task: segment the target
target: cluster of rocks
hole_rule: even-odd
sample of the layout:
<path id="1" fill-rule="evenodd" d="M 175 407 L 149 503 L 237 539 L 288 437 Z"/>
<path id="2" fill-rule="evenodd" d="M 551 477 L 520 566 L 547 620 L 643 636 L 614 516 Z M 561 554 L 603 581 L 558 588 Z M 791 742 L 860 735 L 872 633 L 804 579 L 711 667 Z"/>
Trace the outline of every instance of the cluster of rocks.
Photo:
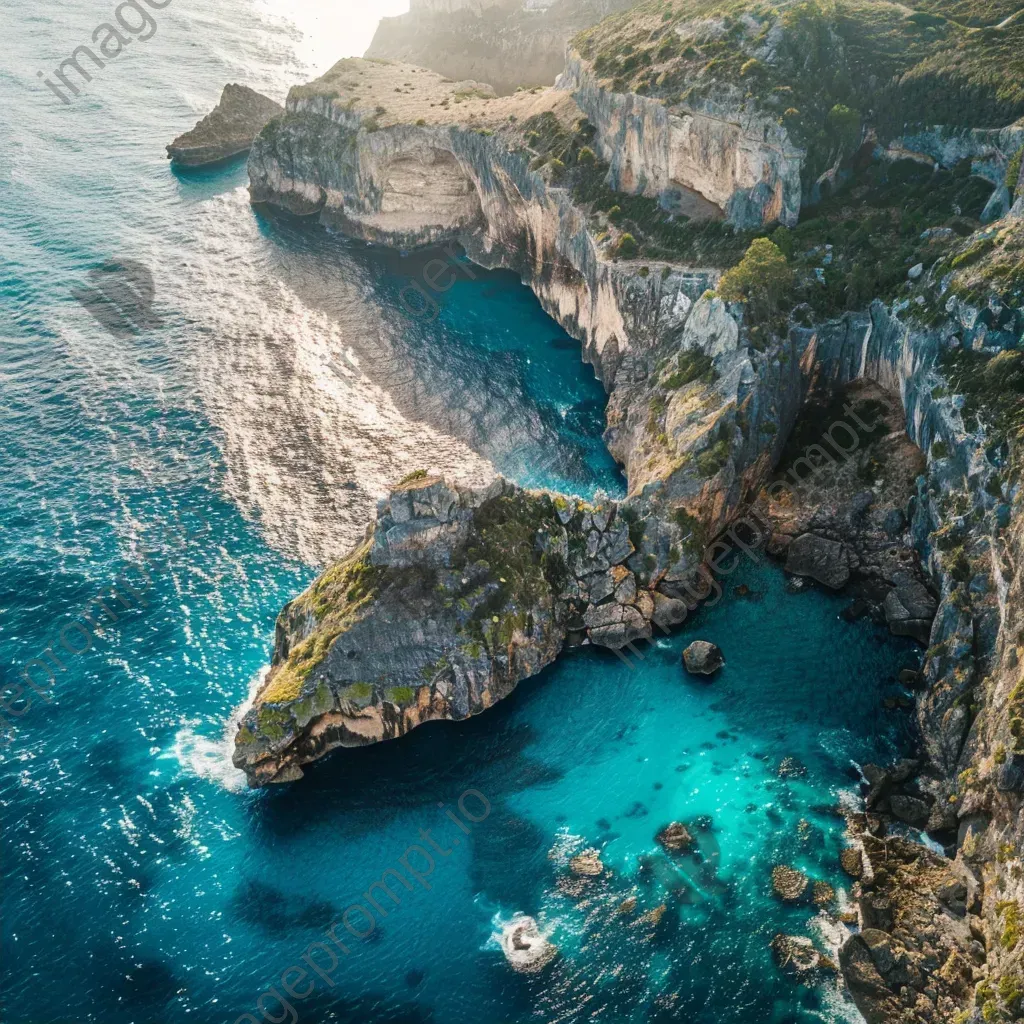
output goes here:
<path id="1" fill-rule="evenodd" d="M 922 1024 L 953 1020 L 983 975 L 980 969 L 986 958 L 979 888 L 972 875 L 960 864 L 906 839 L 885 834 L 885 823 L 871 813 L 850 818 L 857 844 L 857 854 L 844 855 L 844 868 L 857 878 L 852 893 L 860 930 L 846 939 L 838 957 L 845 981 L 867 1024 Z"/>
<path id="2" fill-rule="evenodd" d="M 841 435 L 858 437 L 857 447 L 846 457 L 824 448 L 837 424 L 828 425 L 828 413 L 812 405 L 805 415 L 821 422 L 821 443 L 807 445 L 802 455 L 792 460 L 789 477 L 766 489 L 763 500 L 774 530 L 767 549 L 784 561 L 785 570 L 794 576 L 811 579 L 835 591 L 850 586 L 854 599 L 847 612 L 848 618 L 869 615 L 887 624 L 892 632 L 927 643 L 938 602 L 913 543 L 906 511 L 915 494 L 916 480 L 925 467 L 922 453 L 906 435 L 900 402 L 872 383 L 861 382 L 847 389 L 851 421 L 840 419 L 848 429 Z M 871 430 L 854 431 L 853 423 L 863 424 L 867 416 Z M 800 434 L 806 437 L 810 424 Z"/>
<path id="3" fill-rule="evenodd" d="M 902 759 L 887 769 L 873 764 L 865 764 L 862 769 L 867 785 L 865 804 L 867 810 L 876 815 L 888 815 L 902 823 L 938 835 L 955 833 L 957 822 L 956 810 L 947 802 L 940 801 L 922 784 L 926 781 L 921 775 L 921 763 L 912 759 Z"/>
<path id="4" fill-rule="evenodd" d="M 830 884 L 822 880 L 818 880 L 812 883 L 806 874 L 790 866 L 780 864 L 773 868 L 771 877 L 773 893 L 785 903 L 797 903 L 805 901 L 808 895 L 815 906 L 824 909 L 833 905 L 837 895 Z"/>

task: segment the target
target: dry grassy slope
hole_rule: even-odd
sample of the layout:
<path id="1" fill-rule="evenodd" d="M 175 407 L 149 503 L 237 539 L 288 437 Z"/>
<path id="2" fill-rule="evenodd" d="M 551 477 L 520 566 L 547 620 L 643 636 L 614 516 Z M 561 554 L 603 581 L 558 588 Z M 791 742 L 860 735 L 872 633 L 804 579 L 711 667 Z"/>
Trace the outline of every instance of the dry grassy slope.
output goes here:
<path id="1" fill-rule="evenodd" d="M 321 98 L 330 99 L 335 110 L 371 119 L 371 130 L 398 124 L 456 125 L 506 133 L 513 139 L 521 137 L 520 124 L 531 117 L 551 110 L 567 127 L 582 115 L 569 94 L 540 88 L 499 97 L 489 85 L 471 80 L 453 81 L 436 72 L 399 61 L 350 58 L 341 60 L 321 77 L 305 85 L 294 87 L 289 94 L 289 110 L 296 102 Z"/>

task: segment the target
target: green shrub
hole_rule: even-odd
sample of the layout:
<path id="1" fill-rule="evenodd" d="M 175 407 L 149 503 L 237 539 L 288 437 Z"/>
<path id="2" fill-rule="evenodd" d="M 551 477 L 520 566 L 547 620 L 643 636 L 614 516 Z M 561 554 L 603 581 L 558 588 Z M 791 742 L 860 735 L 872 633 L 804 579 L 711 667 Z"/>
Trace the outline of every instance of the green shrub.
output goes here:
<path id="1" fill-rule="evenodd" d="M 770 316 L 777 312 L 781 301 L 789 296 L 794 286 L 794 276 L 786 258 L 779 246 L 769 239 L 764 237 L 754 239 L 740 262 L 721 276 L 717 293 L 727 301 L 737 301 L 747 303 L 756 316 Z"/>
<path id="2" fill-rule="evenodd" d="M 1024 147 L 1021 147 L 1010 160 L 1007 165 L 1005 181 L 1006 186 L 1010 193 L 1011 197 L 1016 197 L 1021 176 L 1022 160 L 1024 157 Z"/>
<path id="3" fill-rule="evenodd" d="M 666 388 L 673 390 L 683 387 L 695 381 L 700 380 L 707 385 L 711 385 L 717 380 L 718 376 L 713 364 L 713 359 L 697 347 L 681 351 L 677 358 L 677 369 L 662 381 Z"/>
<path id="4" fill-rule="evenodd" d="M 612 253 L 613 256 L 628 259 L 636 256 L 639 248 L 634 236 L 627 231 L 619 237 L 613 248 Z"/>
<path id="5" fill-rule="evenodd" d="M 1003 917 L 1003 930 L 1000 937 L 1000 943 L 1004 949 L 1011 951 L 1015 949 L 1019 941 L 1020 921 L 1020 908 L 1018 903 L 1014 900 L 997 901 L 996 912 Z"/>
<path id="6" fill-rule="evenodd" d="M 728 440 L 723 438 L 706 450 L 698 455 L 696 459 L 696 466 L 702 477 L 709 478 L 717 474 L 725 465 L 728 460 L 730 452 L 730 446 Z"/>

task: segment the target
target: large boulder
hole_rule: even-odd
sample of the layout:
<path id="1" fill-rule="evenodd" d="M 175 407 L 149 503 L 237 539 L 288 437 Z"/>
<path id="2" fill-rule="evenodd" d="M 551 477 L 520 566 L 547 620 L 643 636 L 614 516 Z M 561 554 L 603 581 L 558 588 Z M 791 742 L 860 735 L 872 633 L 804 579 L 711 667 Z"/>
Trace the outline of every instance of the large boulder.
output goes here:
<path id="1" fill-rule="evenodd" d="M 683 651 L 682 658 L 686 671 L 691 674 L 700 675 L 712 675 L 724 665 L 724 658 L 720 649 L 713 643 L 706 641 L 699 640 L 693 642 Z"/>
<path id="2" fill-rule="evenodd" d="M 850 577 L 849 554 L 847 547 L 842 542 L 830 540 L 812 533 L 805 533 L 796 537 L 788 547 L 785 565 L 785 570 L 794 575 L 811 578 L 832 589 L 839 589 L 847 583 Z"/>
<path id="3" fill-rule="evenodd" d="M 891 632 L 897 635 L 910 636 L 922 643 L 928 643 L 932 624 L 937 608 L 937 601 L 923 584 L 908 573 L 902 573 L 895 576 L 893 589 L 887 595 L 882 606 Z"/>
<path id="4" fill-rule="evenodd" d="M 929 820 L 930 806 L 926 800 L 912 795 L 902 794 L 893 794 L 889 801 L 892 813 L 896 818 L 916 828 L 923 828 Z"/>

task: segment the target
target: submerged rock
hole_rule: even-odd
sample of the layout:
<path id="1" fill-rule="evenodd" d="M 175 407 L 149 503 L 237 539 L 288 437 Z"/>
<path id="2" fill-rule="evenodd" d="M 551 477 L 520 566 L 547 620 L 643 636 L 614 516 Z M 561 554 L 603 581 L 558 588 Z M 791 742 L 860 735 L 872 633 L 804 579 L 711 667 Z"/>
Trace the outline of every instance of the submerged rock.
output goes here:
<path id="1" fill-rule="evenodd" d="M 657 833 L 656 840 L 662 847 L 671 852 L 683 852 L 688 850 L 692 847 L 694 842 L 693 837 L 685 825 L 679 822 L 673 822 Z"/>
<path id="2" fill-rule="evenodd" d="M 806 776 L 808 770 L 806 766 L 797 759 L 791 756 L 786 756 L 781 761 L 777 770 L 777 775 L 781 778 L 796 778 Z"/>
<path id="3" fill-rule="evenodd" d="M 578 855 L 569 860 L 569 868 L 573 875 L 580 877 L 593 877 L 601 875 L 604 870 L 604 865 L 600 858 L 599 851 L 593 848 L 588 848 Z"/>
<path id="4" fill-rule="evenodd" d="M 815 980 L 814 975 L 823 970 L 836 971 L 838 967 L 832 960 L 817 950 L 810 938 L 777 933 L 771 943 L 772 952 L 776 963 L 784 972 L 798 981 L 809 984 Z"/>
<path id="5" fill-rule="evenodd" d="M 712 675 L 724 665 L 724 658 L 720 649 L 711 642 L 699 640 L 693 642 L 683 651 L 682 658 L 686 671 L 691 674 L 706 675 Z"/>
<path id="6" fill-rule="evenodd" d="M 557 948 L 542 935 L 535 920 L 527 915 L 517 914 L 503 929 L 499 937 L 499 943 L 506 960 L 513 969 L 520 973 L 539 973 L 557 956 Z"/>
<path id="7" fill-rule="evenodd" d="M 270 119 L 285 112 L 283 107 L 267 97 L 245 86 L 229 83 L 224 87 L 219 104 L 190 131 L 181 135 L 166 147 L 169 158 L 179 166 L 196 167 L 217 163 L 249 151 L 255 138 Z"/>
<path id="8" fill-rule="evenodd" d="M 803 897 L 809 884 L 807 876 L 794 868 L 784 865 L 776 865 L 772 871 L 772 884 L 774 893 L 786 902 L 796 902 Z"/>

